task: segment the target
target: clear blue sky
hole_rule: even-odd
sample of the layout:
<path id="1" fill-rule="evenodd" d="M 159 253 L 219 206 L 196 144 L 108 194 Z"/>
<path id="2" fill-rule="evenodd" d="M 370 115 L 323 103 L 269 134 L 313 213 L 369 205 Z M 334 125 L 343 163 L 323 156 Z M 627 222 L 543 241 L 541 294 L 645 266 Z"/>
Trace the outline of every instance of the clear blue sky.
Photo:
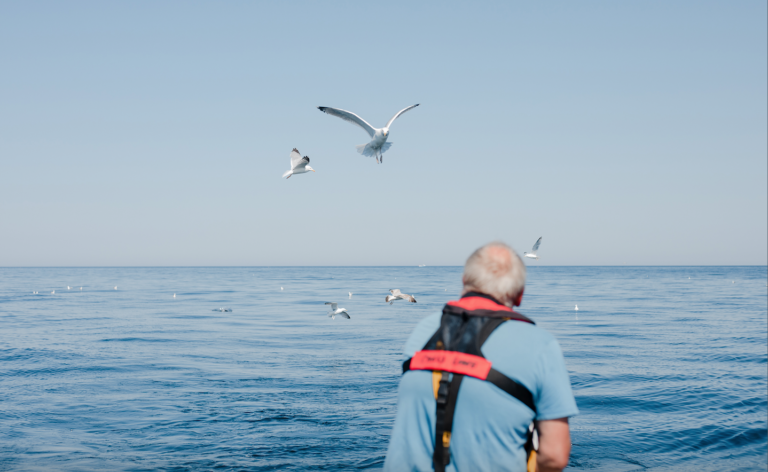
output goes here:
<path id="1" fill-rule="evenodd" d="M 195 265 L 459 265 L 478 245 L 500 238 L 522 252 L 543 235 L 539 265 L 767 264 L 768 260 L 768 199 L 766 1 L 732 2 L 422 2 L 0 2 L 0 266 Z M 393 124 L 383 165 L 357 154 L 354 146 L 369 141 L 362 129 L 317 111 L 319 105 L 350 109 L 380 127 L 399 109 L 420 102 Z M 282 179 L 293 146 L 309 156 L 317 173 Z"/>

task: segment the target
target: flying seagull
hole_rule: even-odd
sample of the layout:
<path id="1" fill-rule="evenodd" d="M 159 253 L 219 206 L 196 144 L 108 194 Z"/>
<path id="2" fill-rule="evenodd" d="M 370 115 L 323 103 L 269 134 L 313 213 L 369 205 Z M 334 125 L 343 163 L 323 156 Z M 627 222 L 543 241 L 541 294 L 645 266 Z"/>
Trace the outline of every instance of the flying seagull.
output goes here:
<path id="1" fill-rule="evenodd" d="M 417 302 L 414 296 L 406 294 L 402 294 L 399 289 L 391 289 L 390 291 L 391 295 L 386 295 L 385 302 L 390 302 L 390 306 L 395 300 L 399 300 L 401 299 L 406 300 L 413 303 Z"/>
<path id="2" fill-rule="evenodd" d="M 396 118 L 405 112 L 420 105 L 416 104 L 405 108 L 400 111 L 391 118 L 383 128 L 375 128 L 363 119 L 354 113 L 342 109 L 327 107 L 318 107 L 319 110 L 327 114 L 338 117 L 346 121 L 356 124 L 365 130 L 369 134 L 372 139 L 369 143 L 356 146 L 358 152 L 365 156 L 375 157 L 378 162 L 383 162 L 382 154 L 387 151 L 392 144 L 387 142 L 390 127 Z"/>
<path id="3" fill-rule="evenodd" d="M 541 243 L 542 239 L 542 237 L 540 237 L 536 242 L 532 248 L 531 252 L 524 252 L 524 257 L 530 258 L 538 260 L 539 258 L 537 255 L 537 251 Z"/>
<path id="4" fill-rule="evenodd" d="M 338 315 L 350 320 L 350 316 L 345 308 L 338 308 L 338 304 L 334 302 L 326 302 L 325 305 L 331 305 L 331 310 L 326 314 L 330 317 L 335 320 L 335 316 Z"/>
<path id="5" fill-rule="evenodd" d="M 309 157 L 307 156 L 302 157 L 299 151 L 295 147 L 290 154 L 290 159 L 291 169 L 283 174 L 284 178 L 288 179 L 291 175 L 305 173 L 310 171 L 315 172 L 315 171 L 312 167 L 308 165 L 310 161 Z"/>

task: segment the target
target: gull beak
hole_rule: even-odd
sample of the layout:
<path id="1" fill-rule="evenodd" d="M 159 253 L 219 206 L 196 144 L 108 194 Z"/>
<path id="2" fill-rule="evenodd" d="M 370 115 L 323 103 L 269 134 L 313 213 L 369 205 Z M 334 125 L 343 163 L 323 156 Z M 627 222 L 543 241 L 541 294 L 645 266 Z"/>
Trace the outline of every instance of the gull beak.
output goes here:
<path id="1" fill-rule="evenodd" d="M 313 169 L 312 170 L 313 172 L 317 172 Z"/>

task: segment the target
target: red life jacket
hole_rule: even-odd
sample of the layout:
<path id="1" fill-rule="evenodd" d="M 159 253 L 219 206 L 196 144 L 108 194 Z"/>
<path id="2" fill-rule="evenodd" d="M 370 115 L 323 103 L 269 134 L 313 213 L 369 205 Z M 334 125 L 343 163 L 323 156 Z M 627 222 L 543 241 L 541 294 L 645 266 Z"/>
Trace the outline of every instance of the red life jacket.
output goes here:
<path id="1" fill-rule="evenodd" d="M 483 356 L 481 347 L 493 331 L 505 321 L 514 320 L 535 324 L 532 320 L 501 304 L 492 297 L 481 293 L 471 292 L 464 295 L 460 300 L 447 303 L 443 310 L 440 327 L 425 345 L 423 349 L 403 363 L 403 374 L 411 370 L 433 370 L 433 383 L 439 378 L 439 385 L 436 390 L 436 424 L 433 463 L 435 472 L 443 472 L 450 461 L 450 442 L 454 412 L 459 389 L 465 375 L 489 382 L 512 396 L 536 412 L 533 396 L 525 386 L 501 373 L 492 367 L 492 363 Z"/>

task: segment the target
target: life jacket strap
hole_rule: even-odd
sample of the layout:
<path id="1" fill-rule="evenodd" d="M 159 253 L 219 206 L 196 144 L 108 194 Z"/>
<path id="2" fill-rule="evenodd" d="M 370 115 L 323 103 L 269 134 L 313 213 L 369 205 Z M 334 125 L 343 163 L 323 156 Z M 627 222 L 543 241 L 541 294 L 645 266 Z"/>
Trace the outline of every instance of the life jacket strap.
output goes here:
<path id="1" fill-rule="evenodd" d="M 433 463 L 435 472 L 444 472 L 446 467 L 450 462 L 450 445 L 454 414 L 460 385 L 464 377 L 462 374 L 454 374 L 449 383 L 449 372 L 442 372 L 442 376 L 436 402 L 436 413 L 435 446 L 433 454 Z"/>
<path id="2" fill-rule="evenodd" d="M 455 375 L 466 375 L 486 381 L 496 386 L 522 403 L 536 413 L 536 408 L 532 393 L 523 385 L 492 367 L 490 361 L 463 353 L 448 351 L 423 351 L 417 352 L 414 356 L 403 363 L 403 374 L 411 370 L 423 370 L 442 371 L 444 376 L 449 372 Z M 477 358 L 478 363 L 483 362 L 482 366 L 467 366 L 467 362 L 451 362 L 451 360 L 468 358 Z M 438 387 L 438 399 L 441 393 Z"/>

